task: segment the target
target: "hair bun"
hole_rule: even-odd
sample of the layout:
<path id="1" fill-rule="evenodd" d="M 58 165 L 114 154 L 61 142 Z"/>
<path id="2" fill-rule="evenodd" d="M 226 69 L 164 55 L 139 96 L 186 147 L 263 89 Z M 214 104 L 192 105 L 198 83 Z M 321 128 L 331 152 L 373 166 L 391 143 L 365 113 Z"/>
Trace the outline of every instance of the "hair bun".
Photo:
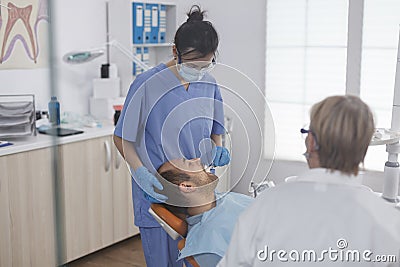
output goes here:
<path id="1" fill-rule="evenodd" d="M 190 10 L 187 14 L 188 17 L 187 22 L 190 22 L 203 21 L 205 11 L 201 11 L 200 7 L 197 5 L 193 5 Z"/>

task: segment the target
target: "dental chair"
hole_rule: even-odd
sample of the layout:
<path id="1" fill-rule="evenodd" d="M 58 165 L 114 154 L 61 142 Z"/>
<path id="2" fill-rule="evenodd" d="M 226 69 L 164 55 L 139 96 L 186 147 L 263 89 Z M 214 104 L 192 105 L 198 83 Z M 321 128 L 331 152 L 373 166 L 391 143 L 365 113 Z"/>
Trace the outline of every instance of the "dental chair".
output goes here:
<path id="1" fill-rule="evenodd" d="M 179 212 L 179 208 L 176 212 L 172 212 L 163 204 L 158 204 L 152 203 L 148 211 L 157 221 L 168 234 L 172 238 L 175 240 L 178 238 L 182 238 L 178 243 L 178 249 L 181 250 L 185 247 L 185 243 L 188 230 L 188 226 L 186 220 L 184 219 L 184 214 Z M 257 197 L 261 192 L 268 188 L 274 187 L 275 185 L 273 181 L 263 181 L 260 183 L 256 183 L 252 181 L 250 185 L 249 192 L 253 194 L 253 197 Z M 195 260 L 193 256 L 185 258 L 193 267 L 200 267 L 198 263 Z M 182 214 L 183 216 L 178 216 Z"/>
<path id="2" fill-rule="evenodd" d="M 182 238 L 178 243 L 178 249 L 181 250 L 185 247 L 185 238 L 187 234 L 188 228 L 187 222 L 183 219 L 173 213 L 169 210 L 162 204 L 156 204 L 152 203 L 149 209 L 149 212 L 157 221 L 168 234 L 171 238 L 175 240 L 178 238 Z M 187 262 L 188 262 L 194 267 L 200 267 L 195 260 L 193 256 L 185 258 Z"/>

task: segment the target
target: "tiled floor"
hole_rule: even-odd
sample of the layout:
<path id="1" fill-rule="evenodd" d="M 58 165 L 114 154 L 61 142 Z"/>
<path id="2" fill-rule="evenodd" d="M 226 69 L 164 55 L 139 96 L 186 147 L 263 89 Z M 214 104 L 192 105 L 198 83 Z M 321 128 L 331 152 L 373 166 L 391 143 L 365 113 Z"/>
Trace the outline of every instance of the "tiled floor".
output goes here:
<path id="1" fill-rule="evenodd" d="M 131 267 L 146 267 L 145 261 L 140 238 L 140 235 L 136 235 L 136 236 L 99 251 L 77 260 L 67 264 L 67 266 L 76 267 Z"/>

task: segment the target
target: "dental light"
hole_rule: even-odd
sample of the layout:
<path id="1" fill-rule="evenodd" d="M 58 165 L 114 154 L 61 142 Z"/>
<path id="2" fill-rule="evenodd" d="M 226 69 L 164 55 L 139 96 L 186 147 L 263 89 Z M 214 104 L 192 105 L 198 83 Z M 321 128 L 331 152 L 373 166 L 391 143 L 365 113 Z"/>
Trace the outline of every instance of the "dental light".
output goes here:
<path id="1" fill-rule="evenodd" d="M 91 61 L 96 58 L 104 54 L 105 52 L 104 50 L 100 49 L 96 50 L 88 51 L 76 51 L 70 52 L 64 55 L 63 59 L 66 63 L 73 64 L 79 64 Z"/>
<path id="2" fill-rule="evenodd" d="M 69 64 L 80 64 L 85 63 L 91 61 L 96 58 L 105 54 L 106 47 L 100 47 L 102 48 L 89 49 L 91 50 L 74 51 L 66 53 L 63 57 L 63 61 Z M 146 64 L 140 60 L 130 51 L 123 46 L 117 41 L 113 40 L 105 45 L 117 48 L 120 52 L 126 56 L 144 70 L 148 70 L 150 67 Z"/>

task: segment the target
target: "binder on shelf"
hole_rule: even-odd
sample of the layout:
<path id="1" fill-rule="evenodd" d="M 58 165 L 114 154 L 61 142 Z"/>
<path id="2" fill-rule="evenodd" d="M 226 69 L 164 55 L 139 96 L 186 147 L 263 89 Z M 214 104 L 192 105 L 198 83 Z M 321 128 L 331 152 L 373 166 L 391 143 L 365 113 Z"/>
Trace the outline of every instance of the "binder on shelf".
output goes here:
<path id="1" fill-rule="evenodd" d="M 159 13 L 159 43 L 165 43 L 166 41 L 166 23 L 167 25 L 166 18 L 166 5 L 161 4 L 159 8 L 160 8 Z"/>
<path id="2" fill-rule="evenodd" d="M 157 4 L 149 4 L 151 8 L 151 28 L 150 39 L 150 43 L 158 43 L 159 27 L 159 5 Z"/>
<path id="3" fill-rule="evenodd" d="M 133 28 L 133 43 L 142 43 L 144 42 L 144 38 L 143 34 L 144 30 L 144 7 L 143 3 L 137 3 L 133 2 L 132 5 L 132 12 L 133 16 L 132 20 Z"/>
<path id="4" fill-rule="evenodd" d="M 135 57 L 140 60 L 143 61 L 143 52 L 141 52 L 145 49 L 149 49 L 146 47 L 136 47 L 135 50 Z M 135 63 L 133 63 L 133 75 L 136 76 L 142 73 L 143 71 L 143 69 Z"/>
<path id="5" fill-rule="evenodd" d="M 151 11 L 152 5 L 150 4 L 145 4 L 144 7 L 144 34 L 143 32 L 144 39 L 144 43 L 149 43 L 151 42 L 151 38 L 152 18 L 152 9 Z"/>
<path id="6" fill-rule="evenodd" d="M 148 47 L 144 47 L 142 50 L 142 61 L 147 65 L 149 65 L 149 57 L 150 59 L 149 53 L 149 49 Z M 143 73 L 143 68 L 142 71 Z"/>
<path id="7" fill-rule="evenodd" d="M 133 61 L 133 73 L 131 73 L 135 76 L 139 74 L 140 74 L 140 70 L 139 66 L 135 63 Z M 141 53 L 142 48 L 140 47 L 136 47 L 134 52 L 135 53 L 135 57 L 140 60 L 141 60 L 141 56 L 142 52 Z"/>

